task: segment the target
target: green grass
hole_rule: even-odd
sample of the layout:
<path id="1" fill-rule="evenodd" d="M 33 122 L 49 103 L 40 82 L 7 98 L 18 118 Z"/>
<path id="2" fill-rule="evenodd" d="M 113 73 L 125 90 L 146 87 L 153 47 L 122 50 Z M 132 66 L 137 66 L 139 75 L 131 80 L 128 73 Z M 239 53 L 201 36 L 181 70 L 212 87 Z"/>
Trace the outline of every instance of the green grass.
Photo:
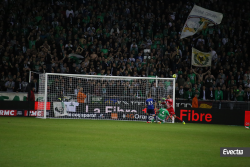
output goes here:
<path id="1" fill-rule="evenodd" d="M 215 166 L 224 167 L 249 166 L 250 162 L 250 157 L 220 157 L 220 147 L 250 147 L 250 130 L 247 130 L 242 126 L 210 125 L 198 124 L 189 124 L 183 125 L 179 123 L 173 124 L 148 124 L 140 122 L 133 122 L 111 121 L 101 120 L 97 121 L 93 120 L 67 120 L 51 119 L 21 118 L 0 117 L 0 166 L 3 167 L 91 167 L 99 166 L 116 167 L 150 166 L 195 167 L 208 167 Z"/>

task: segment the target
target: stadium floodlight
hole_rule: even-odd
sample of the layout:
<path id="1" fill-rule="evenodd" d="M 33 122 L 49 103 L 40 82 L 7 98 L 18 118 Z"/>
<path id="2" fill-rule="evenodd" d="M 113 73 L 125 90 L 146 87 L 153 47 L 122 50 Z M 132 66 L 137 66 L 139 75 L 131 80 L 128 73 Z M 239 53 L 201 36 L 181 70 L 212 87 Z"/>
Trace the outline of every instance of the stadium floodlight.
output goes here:
<path id="1" fill-rule="evenodd" d="M 43 118 L 78 119 L 112 119 L 117 120 L 146 121 L 146 115 L 145 102 L 147 98 L 147 94 L 151 93 L 152 98 L 157 102 L 157 108 L 162 107 L 160 100 L 170 94 L 173 98 L 173 104 L 175 104 L 175 83 L 174 85 L 175 78 L 130 77 L 122 76 L 111 76 L 91 75 L 71 74 L 49 73 L 39 74 L 39 93 L 42 98 L 39 98 L 38 107 L 39 110 L 43 111 Z M 169 122 L 173 122 L 170 118 Z"/>

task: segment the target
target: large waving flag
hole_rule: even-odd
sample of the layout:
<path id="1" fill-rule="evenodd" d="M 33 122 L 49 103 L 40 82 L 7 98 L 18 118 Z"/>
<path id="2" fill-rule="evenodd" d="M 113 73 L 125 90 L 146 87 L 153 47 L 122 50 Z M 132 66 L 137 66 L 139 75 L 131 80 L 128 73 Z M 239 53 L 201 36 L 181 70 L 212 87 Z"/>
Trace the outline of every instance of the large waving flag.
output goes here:
<path id="1" fill-rule="evenodd" d="M 201 52 L 198 50 L 194 48 L 192 48 L 192 65 L 195 66 L 204 67 L 211 66 L 212 58 L 212 54 L 210 53 Z"/>
<path id="2" fill-rule="evenodd" d="M 182 31 L 181 35 L 181 39 L 186 37 L 191 36 L 202 30 L 207 28 L 207 26 L 211 26 L 216 25 L 221 23 L 223 16 L 223 14 L 206 9 L 196 5 L 195 4 L 187 19 Z"/>

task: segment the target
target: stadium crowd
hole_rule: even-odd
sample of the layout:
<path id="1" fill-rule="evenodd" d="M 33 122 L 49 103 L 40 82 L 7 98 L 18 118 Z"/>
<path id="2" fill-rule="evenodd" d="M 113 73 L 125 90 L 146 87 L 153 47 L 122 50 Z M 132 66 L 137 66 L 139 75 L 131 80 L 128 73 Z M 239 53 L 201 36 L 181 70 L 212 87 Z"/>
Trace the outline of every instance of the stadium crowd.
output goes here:
<path id="1" fill-rule="evenodd" d="M 29 71 L 42 72 L 100 75 L 127 76 L 142 76 L 171 78 L 176 73 L 176 98 L 192 99 L 197 93 L 199 99 L 213 100 L 250 101 L 250 76 L 249 39 L 250 16 L 249 1 L 237 0 L 195 0 L 191 1 L 169 0 L 123 0 L 119 1 L 109 0 L 78 0 L 74 1 L 64 0 L 24 0 L 10 1 L 6 0 L 1 2 L 0 7 L 0 90 L 10 92 L 25 92 L 28 84 Z M 180 40 L 180 35 L 184 24 L 194 4 L 223 14 L 222 24 L 207 28 L 196 35 Z M 212 66 L 204 68 L 191 67 L 192 46 L 203 52 L 212 52 Z M 31 79 L 38 91 L 38 79 L 33 75 Z M 144 56 L 144 49 L 151 49 L 150 58 Z M 154 87 L 154 82 L 149 86 Z"/>

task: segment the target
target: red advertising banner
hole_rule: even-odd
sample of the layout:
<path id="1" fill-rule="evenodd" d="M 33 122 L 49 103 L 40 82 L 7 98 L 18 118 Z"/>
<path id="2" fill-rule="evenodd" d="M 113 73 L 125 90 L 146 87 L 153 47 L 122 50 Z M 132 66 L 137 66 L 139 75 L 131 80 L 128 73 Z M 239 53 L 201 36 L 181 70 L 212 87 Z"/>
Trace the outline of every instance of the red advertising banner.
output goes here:
<path id="1" fill-rule="evenodd" d="M 0 116 L 17 116 L 17 110 L 0 110 Z"/>
<path id="2" fill-rule="evenodd" d="M 44 108 L 44 102 L 35 102 L 35 106 L 34 110 L 43 110 Z M 46 110 L 50 110 L 50 102 L 47 102 L 46 105 Z"/>
<path id="3" fill-rule="evenodd" d="M 29 116 L 32 117 L 43 117 L 44 116 L 44 112 L 42 111 L 36 111 L 33 110 L 29 111 L 30 112 Z M 29 110 L 25 110 L 24 112 L 24 116 L 28 116 L 28 111 Z"/>
<path id="4" fill-rule="evenodd" d="M 245 126 L 249 126 L 250 124 L 250 111 L 245 111 L 245 120 L 244 124 Z"/>

